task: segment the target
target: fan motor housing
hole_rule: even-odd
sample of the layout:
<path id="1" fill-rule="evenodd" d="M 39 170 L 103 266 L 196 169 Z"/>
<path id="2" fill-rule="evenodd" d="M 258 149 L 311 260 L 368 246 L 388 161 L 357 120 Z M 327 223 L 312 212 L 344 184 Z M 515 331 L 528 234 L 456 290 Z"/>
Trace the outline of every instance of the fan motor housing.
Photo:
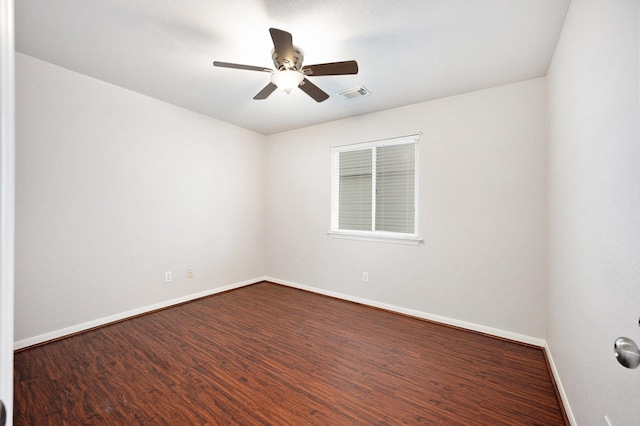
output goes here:
<path id="1" fill-rule="evenodd" d="M 277 70 L 294 69 L 299 71 L 301 70 L 304 57 L 304 52 L 297 46 L 293 46 L 294 62 L 293 64 L 287 64 L 280 60 L 277 56 L 275 49 L 272 49 L 272 57 L 274 65 Z"/>

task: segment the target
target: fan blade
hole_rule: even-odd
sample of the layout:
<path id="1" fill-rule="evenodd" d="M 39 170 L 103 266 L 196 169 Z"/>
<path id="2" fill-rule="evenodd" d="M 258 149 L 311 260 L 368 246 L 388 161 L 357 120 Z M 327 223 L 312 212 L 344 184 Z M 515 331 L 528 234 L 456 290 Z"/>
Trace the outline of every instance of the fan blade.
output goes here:
<path id="1" fill-rule="evenodd" d="M 239 69 L 245 70 L 265 72 L 270 72 L 270 73 L 274 72 L 273 70 L 265 67 L 262 67 L 247 65 L 231 63 L 226 62 L 214 61 L 213 64 L 214 66 L 219 67 Z"/>
<path id="2" fill-rule="evenodd" d="M 321 102 L 329 98 L 329 95 L 318 87 L 305 78 L 302 84 L 298 87 L 306 93 L 316 101 Z"/>
<path id="3" fill-rule="evenodd" d="M 293 67 L 294 63 L 295 63 L 293 46 L 291 34 L 285 31 L 273 28 L 270 28 L 269 31 L 271 35 L 278 60 L 287 67 Z"/>
<path id="4" fill-rule="evenodd" d="M 343 75 L 348 74 L 358 74 L 358 65 L 356 61 L 352 60 L 350 61 L 346 61 L 303 66 L 302 71 L 305 75 L 312 76 Z"/>
<path id="5" fill-rule="evenodd" d="M 262 89 L 259 93 L 255 95 L 253 99 L 256 100 L 262 100 L 267 98 L 270 94 L 274 92 L 277 87 L 274 83 L 270 83 Z"/>

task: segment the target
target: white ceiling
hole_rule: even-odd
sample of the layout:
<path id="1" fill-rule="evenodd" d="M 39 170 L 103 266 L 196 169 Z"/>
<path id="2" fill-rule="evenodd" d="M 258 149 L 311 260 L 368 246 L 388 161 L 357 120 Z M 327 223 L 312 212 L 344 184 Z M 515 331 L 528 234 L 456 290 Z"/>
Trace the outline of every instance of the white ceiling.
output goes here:
<path id="1" fill-rule="evenodd" d="M 17 51 L 134 91 L 159 99 L 265 134 L 270 134 L 343 118 L 544 76 L 550 63 L 570 0 L 206 0 L 20 0 L 15 2 Z M 288 95 L 277 90 L 267 100 L 257 101 L 251 98 L 269 82 L 269 73 L 212 67 L 215 60 L 272 68 L 270 26 L 293 33 L 293 42 L 305 52 L 305 65 L 355 59 L 361 71 L 357 75 L 310 77 L 311 81 L 332 96 L 324 102 L 317 103 L 299 89 Z M 344 100 L 334 93 L 363 84 L 371 92 L 370 96 Z"/>

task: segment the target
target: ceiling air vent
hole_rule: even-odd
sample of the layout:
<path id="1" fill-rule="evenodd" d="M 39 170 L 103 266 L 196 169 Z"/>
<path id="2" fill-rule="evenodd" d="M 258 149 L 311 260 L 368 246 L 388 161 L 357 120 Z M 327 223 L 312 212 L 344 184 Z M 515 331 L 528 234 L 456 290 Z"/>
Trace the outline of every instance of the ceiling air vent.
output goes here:
<path id="1" fill-rule="evenodd" d="M 360 86 L 353 88 L 341 91 L 336 94 L 346 100 L 348 100 L 363 96 L 366 96 L 370 94 L 370 92 L 364 86 L 360 85 Z"/>

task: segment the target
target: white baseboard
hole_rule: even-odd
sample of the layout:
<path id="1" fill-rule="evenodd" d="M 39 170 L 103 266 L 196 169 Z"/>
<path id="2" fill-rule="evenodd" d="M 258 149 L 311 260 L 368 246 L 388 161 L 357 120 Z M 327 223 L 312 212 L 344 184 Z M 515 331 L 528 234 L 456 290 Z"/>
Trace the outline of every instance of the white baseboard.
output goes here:
<path id="1" fill-rule="evenodd" d="M 386 310 L 432 321 L 494 336 L 544 348 L 546 345 L 546 340 L 490 327 L 446 317 L 406 308 L 344 294 L 325 290 L 271 277 L 266 277 L 265 280 L 275 283 L 316 293 Z"/>
<path id="2" fill-rule="evenodd" d="M 242 287 L 264 281 L 265 277 L 260 277 L 254 279 L 228 285 L 166 301 L 150 305 L 83 323 L 14 342 L 14 350 L 17 350 L 67 336 L 111 323 L 172 306 L 204 297 Z"/>
<path id="3" fill-rule="evenodd" d="M 554 361 L 552 356 L 551 351 L 547 343 L 545 343 L 544 348 L 545 353 L 555 381 L 558 391 L 560 395 L 562 405 L 564 406 L 565 412 L 571 425 L 576 426 L 577 424 L 570 405 L 569 400 L 563 386 Z"/>
<path id="4" fill-rule="evenodd" d="M 382 309 L 457 327 L 519 342 L 540 347 L 545 351 L 554 379 L 560 395 L 561 401 L 571 425 L 576 426 L 577 424 L 569 403 L 569 400 L 564 389 L 548 345 L 547 340 L 493 328 L 477 324 L 432 314 L 375 301 L 352 296 L 300 284 L 271 277 L 265 277 L 264 280 L 283 285 L 308 291 Z"/>
<path id="5" fill-rule="evenodd" d="M 138 308 L 46 333 L 14 342 L 14 350 L 20 349 L 70 335 L 121 320 L 211 295 L 231 290 L 264 281 L 268 281 L 279 284 L 349 301 L 440 323 L 454 326 L 498 337 L 541 347 L 547 348 L 546 340 L 477 324 L 389 304 L 313 287 L 271 277 L 257 277 L 257 278 L 225 286 Z M 548 349 L 546 353 L 550 356 Z"/>
<path id="6" fill-rule="evenodd" d="M 571 425 L 576 426 L 576 422 L 546 340 L 463 321 L 366 299 L 296 283 L 271 277 L 259 277 L 253 279 L 189 295 L 159 303 L 124 312 L 29 338 L 14 342 L 14 350 L 17 350 L 67 336 L 118 321 L 139 315 L 215 294 L 239 288 L 264 281 L 267 281 L 340 299 L 428 320 L 515 341 L 541 347 L 545 352 L 563 404 Z"/>

